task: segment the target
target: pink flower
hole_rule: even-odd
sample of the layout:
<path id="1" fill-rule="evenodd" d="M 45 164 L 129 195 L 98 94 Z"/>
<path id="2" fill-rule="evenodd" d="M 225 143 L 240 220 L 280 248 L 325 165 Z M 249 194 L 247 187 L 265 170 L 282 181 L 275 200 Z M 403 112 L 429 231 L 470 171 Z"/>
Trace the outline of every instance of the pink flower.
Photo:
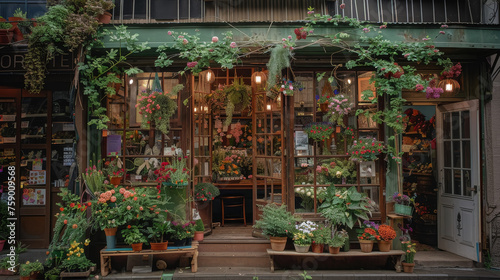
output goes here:
<path id="1" fill-rule="evenodd" d="M 363 28 L 364 33 L 368 33 L 370 31 L 369 28 Z"/>
<path id="2" fill-rule="evenodd" d="M 424 38 L 421 40 L 426 41 L 430 40 L 428 39 L 430 38 Z"/>
<path id="3" fill-rule="evenodd" d="M 383 25 L 379 26 L 380 29 L 384 29 L 387 28 L 387 25 Z"/>
<path id="4" fill-rule="evenodd" d="M 308 15 L 313 14 L 314 14 L 314 11 L 308 11 L 307 14 L 310 14 Z"/>
<path id="5" fill-rule="evenodd" d="M 441 28 L 448 28 L 448 25 L 444 24 L 446 25 L 441 25 Z"/>
<path id="6" fill-rule="evenodd" d="M 213 36 L 212 38 L 212 42 L 214 43 L 218 42 L 219 38 L 217 36 Z"/>
<path id="7" fill-rule="evenodd" d="M 168 31 L 168 33 L 167 31 L 168 35 L 172 35 L 172 31 Z"/>
<path id="8" fill-rule="evenodd" d="M 341 9 L 344 9 L 345 7 L 345 3 L 342 3 L 340 6 Z"/>
<path id="9" fill-rule="evenodd" d="M 192 68 L 193 68 L 199 63 L 195 61 L 193 62 L 189 62 L 187 63 L 187 67 Z"/>
<path id="10" fill-rule="evenodd" d="M 445 31 L 439 31 L 440 34 L 445 34 Z"/>
<path id="11" fill-rule="evenodd" d="M 184 45 L 188 44 L 188 40 L 187 39 L 183 39 L 183 43 Z"/>
<path id="12" fill-rule="evenodd" d="M 423 85 L 419 84 L 417 84 L 415 88 L 417 92 L 418 91 L 423 91 L 424 89 Z"/>
<path id="13" fill-rule="evenodd" d="M 231 48 L 236 48 L 237 46 L 235 42 L 231 42 L 230 45 Z"/>

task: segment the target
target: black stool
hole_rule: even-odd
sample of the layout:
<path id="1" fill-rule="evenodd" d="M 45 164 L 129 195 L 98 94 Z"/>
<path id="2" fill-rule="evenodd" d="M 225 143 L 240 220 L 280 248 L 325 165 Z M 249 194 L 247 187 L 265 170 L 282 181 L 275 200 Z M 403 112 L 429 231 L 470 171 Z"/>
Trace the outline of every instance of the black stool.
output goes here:
<path id="1" fill-rule="evenodd" d="M 226 220 L 243 220 L 244 222 L 245 227 L 246 225 L 245 202 L 245 197 L 243 196 L 228 196 L 224 197 L 221 197 L 222 215 L 222 226 L 224 226 L 225 219 Z M 231 208 L 238 207 L 242 207 L 242 209 L 243 217 L 235 218 L 226 218 L 225 215 L 225 207 L 229 207 Z"/>

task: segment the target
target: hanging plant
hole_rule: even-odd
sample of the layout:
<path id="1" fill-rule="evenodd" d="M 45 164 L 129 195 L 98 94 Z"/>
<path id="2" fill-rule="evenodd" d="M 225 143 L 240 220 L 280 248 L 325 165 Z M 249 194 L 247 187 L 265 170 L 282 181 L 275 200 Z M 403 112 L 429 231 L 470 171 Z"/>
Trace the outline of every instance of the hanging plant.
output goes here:
<path id="1" fill-rule="evenodd" d="M 267 88 L 273 88 L 276 84 L 278 80 L 281 80 L 282 76 L 281 71 L 286 68 L 290 67 L 290 62 L 292 55 L 291 51 L 294 45 L 290 40 L 290 35 L 288 39 L 282 38 L 282 44 L 274 46 L 271 51 L 269 62 L 267 63 L 267 67 L 269 72 L 269 76 L 267 84 Z"/>
<path id="2" fill-rule="evenodd" d="M 232 117 L 235 110 L 238 106 L 238 110 L 243 110 L 247 108 L 250 108 L 251 104 L 252 96 L 252 90 L 250 86 L 244 84 L 243 79 L 241 78 L 239 79 L 235 79 L 231 85 L 224 87 L 224 92 L 227 98 L 226 109 L 226 119 L 224 122 L 224 126 L 229 126 L 232 121 Z"/>
<path id="3" fill-rule="evenodd" d="M 168 134 L 170 126 L 170 120 L 177 108 L 177 103 L 175 98 L 179 92 L 185 87 L 181 84 L 173 88 L 171 93 L 158 91 L 143 91 L 138 97 L 138 104 L 135 106 L 140 109 L 139 113 L 143 116 L 142 121 L 142 127 L 149 127 L 153 122 L 156 126 L 156 129 L 160 130 L 163 134 Z"/>

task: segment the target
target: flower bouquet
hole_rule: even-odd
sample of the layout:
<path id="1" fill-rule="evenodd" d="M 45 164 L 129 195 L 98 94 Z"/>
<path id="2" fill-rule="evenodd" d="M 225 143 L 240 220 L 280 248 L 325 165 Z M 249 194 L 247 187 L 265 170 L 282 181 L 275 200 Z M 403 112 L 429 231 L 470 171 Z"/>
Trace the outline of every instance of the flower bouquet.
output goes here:
<path id="1" fill-rule="evenodd" d="M 341 94 L 337 94 L 327 100 L 328 106 L 329 122 L 336 123 L 341 126 L 345 127 L 344 121 L 344 117 L 348 115 L 351 111 L 354 103 L 349 102 L 348 98 Z"/>
<path id="2" fill-rule="evenodd" d="M 349 150 L 348 155 L 350 155 L 350 160 L 355 161 L 373 161 L 377 159 L 379 154 L 385 152 L 385 147 L 382 141 L 378 141 L 374 138 L 370 138 L 368 139 L 363 139 L 355 140 L 353 144 Z"/>

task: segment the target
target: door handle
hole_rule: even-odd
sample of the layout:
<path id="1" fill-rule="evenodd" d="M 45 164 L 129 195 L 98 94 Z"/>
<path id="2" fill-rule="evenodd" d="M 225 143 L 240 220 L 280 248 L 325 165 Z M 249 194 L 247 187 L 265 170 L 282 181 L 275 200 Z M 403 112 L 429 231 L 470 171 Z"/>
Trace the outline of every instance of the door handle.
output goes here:
<path id="1" fill-rule="evenodd" d="M 468 190 L 466 191 L 477 192 L 478 187 L 477 186 L 476 184 L 474 187 L 469 187 L 465 189 Z"/>

